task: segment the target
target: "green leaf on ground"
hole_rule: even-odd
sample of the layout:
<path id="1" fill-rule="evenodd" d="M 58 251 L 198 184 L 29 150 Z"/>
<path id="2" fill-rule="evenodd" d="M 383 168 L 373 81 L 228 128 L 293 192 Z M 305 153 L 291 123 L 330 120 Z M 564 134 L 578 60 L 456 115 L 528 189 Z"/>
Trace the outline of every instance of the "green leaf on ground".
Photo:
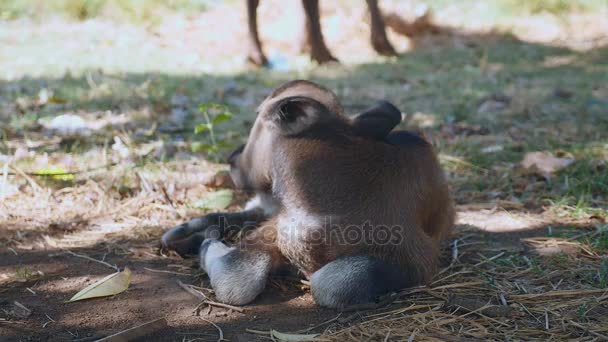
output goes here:
<path id="1" fill-rule="evenodd" d="M 232 201 L 233 195 L 233 191 L 228 189 L 222 189 L 214 192 L 208 193 L 202 200 L 196 201 L 193 205 L 195 208 L 211 210 L 222 210 L 228 207 Z"/>

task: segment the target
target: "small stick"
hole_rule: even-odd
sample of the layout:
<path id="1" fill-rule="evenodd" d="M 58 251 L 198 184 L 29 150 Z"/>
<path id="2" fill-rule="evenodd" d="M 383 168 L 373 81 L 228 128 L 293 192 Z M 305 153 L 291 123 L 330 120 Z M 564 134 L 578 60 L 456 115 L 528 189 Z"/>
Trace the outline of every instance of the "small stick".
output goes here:
<path id="1" fill-rule="evenodd" d="M 42 188 L 30 177 L 24 172 L 16 166 L 11 164 L 12 165 L 8 165 L 13 169 L 15 173 L 22 177 L 26 179 L 26 180 L 30 185 L 36 193 L 37 192 L 42 191 Z"/>
<path id="2" fill-rule="evenodd" d="M 196 291 L 189 286 L 185 284 L 179 280 L 176 281 L 179 286 L 187 292 L 200 300 L 205 301 L 208 299 L 205 295 L 197 291 Z"/>
<path id="3" fill-rule="evenodd" d="M 207 305 L 219 307 L 227 309 L 236 311 L 241 313 L 245 310 L 243 308 L 230 305 L 209 300 L 205 295 L 193 289 L 188 285 L 178 280 L 177 281 L 178 285 L 187 292 L 194 296 L 202 301 L 201 305 L 202 304 L 207 304 Z"/>
<path id="4" fill-rule="evenodd" d="M 215 327 L 218 331 L 219 335 L 218 342 L 225 341 L 222 329 L 219 326 L 212 322 L 202 317 L 199 317 L 203 320 L 209 323 Z"/>
<path id="5" fill-rule="evenodd" d="M 101 342 L 113 342 L 128 341 L 136 339 L 144 336 L 149 335 L 155 332 L 163 329 L 167 326 L 167 322 L 165 318 L 162 318 L 147 322 L 139 325 L 119 332 L 96 341 Z"/>
<path id="6" fill-rule="evenodd" d="M 115 265 L 110 264 L 104 261 L 98 260 L 88 256 L 79 254 L 73 252 L 68 250 L 64 250 L 66 253 L 71 255 L 77 257 L 85 259 L 102 264 L 115 270 L 118 272 L 120 271 L 118 267 Z"/>
<path id="7" fill-rule="evenodd" d="M 160 270 L 144 267 L 145 270 L 148 271 L 158 273 L 165 273 L 179 275 L 189 276 L 193 276 L 193 274 L 178 272 L 174 271 Z"/>
<path id="8" fill-rule="evenodd" d="M 503 293 L 500 293 L 499 296 L 500 300 L 502 304 L 502 305 L 507 306 L 508 304 L 505 297 Z"/>
<path id="9" fill-rule="evenodd" d="M 415 337 L 418 332 L 418 329 L 415 329 L 408 338 L 407 341 L 410 342 L 414 341 Z M 387 333 L 387 337 L 388 339 L 388 335 Z M 386 342 L 386 339 L 385 340 Z"/>
<path id="10" fill-rule="evenodd" d="M 430 285 L 433 285 L 452 277 L 463 274 L 471 273 L 473 272 L 467 271 L 460 271 L 458 272 L 452 273 L 444 277 L 433 281 Z"/>
<path id="11" fill-rule="evenodd" d="M 146 178 L 138 171 L 134 172 L 139 179 L 141 184 L 142 189 L 147 193 L 152 193 L 154 192 L 154 188 Z"/>
<path id="12" fill-rule="evenodd" d="M 272 333 L 269 331 L 263 331 L 252 329 L 246 328 L 245 331 L 249 333 L 261 335 L 269 335 Z"/>
<path id="13" fill-rule="evenodd" d="M 389 338 L 391 331 L 390 329 L 389 329 L 383 341 L 383 342 L 387 342 Z M 413 335 L 416 333 L 411 334 Z"/>
<path id="14" fill-rule="evenodd" d="M 606 335 L 601 334 L 591 330 L 571 320 L 567 321 L 572 325 L 589 333 L 595 336 L 605 340 L 608 340 L 608 336 Z"/>
<path id="15" fill-rule="evenodd" d="M 204 300 L 203 303 L 212 306 L 214 306 L 223 308 L 236 311 L 240 313 L 243 313 L 244 309 L 240 307 L 233 306 L 228 304 L 221 303 L 213 301 L 206 299 L 208 300 Z"/>
<path id="16" fill-rule="evenodd" d="M 451 264 L 457 263 L 459 254 L 458 247 L 458 239 L 455 239 L 453 242 L 452 255 L 452 259 Z"/>
<path id="17" fill-rule="evenodd" d="M 4 195 L 6 194 L 6 190 L 8 185 L 8 178 L 7 180 L 8 172 L 8 163 L 5 163 L 3 167 L 3 174 L 2 183 L 2 187 L 0 191 L 0 198 L 5 196 Z"/>
<path id="18" fill-rule="evenodd" d="M 49 173 L 35 172 L 28 172 L 22 171 L 24 175 L 42 177 L 67 176 L 87 173 L 101 169 L 102 169 L 117 165 L 119 163 L 109 163 L 104 165 L 87 169 L 74 171 L 58 172 Z M 7 172 L 6 175 L 14 176 L 17 175 L 21 175 L 21 173 L 15 172 Z"/>
<path id="19" fill-rule="evenodd" d="M 47 314 L 44 315 L 50 320 L 46 322 L 42 325 L 42 328 L 44 328 L 49 324 L 57 321 L 54 320 Z"/>
<path id="20" fill-rule="evenodd" d="M 28 317 L 31 313 L 32 312 L 31 309 L 28 308 L 22 304 L 15 300 L 13 304 L 26 312 L 26 313 Z"/>
<path id="21" fill-rule="evenodd" d="M 477 267 L 481 265 L 494 260 L 500 257 L 506 253 L 504 251 L 488 259 L 486 259 L 474 265 L 474 267 Z"/>
<path id="22" fill-rule="evenodd" d="M 342 313 L 342 312 L 337 315 L 337 316 L 326 321 L 316 325 L 309 328 L 297 331 L 297 333 L 306 333 L 311 331 L 321 326 L 332 322 L 339 319 L 341 317 Z"/>

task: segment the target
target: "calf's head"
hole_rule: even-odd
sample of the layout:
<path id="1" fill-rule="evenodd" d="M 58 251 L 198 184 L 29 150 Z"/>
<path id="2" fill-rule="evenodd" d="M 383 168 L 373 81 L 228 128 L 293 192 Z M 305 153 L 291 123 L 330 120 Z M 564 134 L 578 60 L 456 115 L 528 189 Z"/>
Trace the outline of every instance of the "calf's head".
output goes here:
<path id="1" fill-rule="evenodd" d="M 329 90 L 309 81 L 297 80 L 283 84 L 276 89 L 262 102 L 257 111 L 257 117 L 248 137 L 247 143 L 234 151 L 229 158 L 232 179 L 237 187 L 251 190 L 269 192 L 272 184 L 271 173 L 273 147 L 281 143 L 282 139 L 289 139 L 301 137 L 305 135 L 323 140 L 323 134 L 338 134 L 357 136 L 367 139 L 383 140 L 388 134 L 401 120 L 401 112 L 389 102 L 383 101 L 352 118 L 346 115 L 336 95 Z"/>

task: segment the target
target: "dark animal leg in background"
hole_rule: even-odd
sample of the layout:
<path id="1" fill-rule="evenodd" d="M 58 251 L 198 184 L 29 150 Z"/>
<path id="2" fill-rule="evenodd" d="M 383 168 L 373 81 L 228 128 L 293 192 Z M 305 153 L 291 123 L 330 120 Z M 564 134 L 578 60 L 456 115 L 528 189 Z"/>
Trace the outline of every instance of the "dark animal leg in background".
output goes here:
<path id="1" fill-rule="evenodd" d="M 249 49 L 247 59 L 248 62 L 258 66 L 264 66 L 268 65 L 268 61 L 266 57 L 263 52 L 257 29 L 257 8 L 259 4 L 259 0 L 247 0 L 247 12 L 248 28 L 249 32 L 248 36 L 249 42 Z"/>
<path id="2" fill-rule="evenodd" d="M 395 50 L 389 41 L 386 35 L 385 27 L 381 12 L 380 11 L 377 0 L 366 0 L 370 14 L 371 20 L 371 43 L 376 52 L 382 55 L 389 56 L 396 56 L 397 54 Z"/>
<path id="3" fill-rule="evenodd" d="M 329 62 L 336 62 L 338 61 L 330 52 L 325 44 L 320 23 L 319 4 L 318 0 L 302 0 L 302 5 L 305 12 L 305 21 L 306 37 L 308 46 L 308 50 L 312 59 L 318 63 L 321 64 Z"/>

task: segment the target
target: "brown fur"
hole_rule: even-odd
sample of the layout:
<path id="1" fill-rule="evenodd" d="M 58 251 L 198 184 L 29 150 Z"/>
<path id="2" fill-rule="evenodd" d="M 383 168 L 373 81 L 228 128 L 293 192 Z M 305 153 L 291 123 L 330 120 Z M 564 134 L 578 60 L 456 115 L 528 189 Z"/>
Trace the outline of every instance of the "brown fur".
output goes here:
<path id="1" fill-rule="evenodd" d="M 294 266 L 310 279 L 313 297 L 323 306 L 339 308 L 359 302 L 373 300 L 374 296 L 401 287 L 427 283 L 435 271 L 441 240 L 447 237 L 453 224 L 454 213 L 446 182 L 432 146 L 420 136 L 402 131 L 391 131 L 400 120 L 401 113 L 388 102 L 383 102 L 353 118 L 346 116 L 336 96 L 328 90 L 308 81 L 292 81 L 277 88 L 258 108 L 258 114 L 245 146 L 236 150 L 230 157 L 231 177 L 237 187 L 257 191 L 257 202 L 251 202 L 242 213 L 213 213 L 175 227 L 163 235 L 162 244 L 185 255 L 200 249 L 201 265 L 208 273 L 219 300 L 237 304 L 245 304 L 251 301 L 263 290 L 268 274 L 290 265 Z M 228 246 L 219 241 L 228 232 L 245 229 L 245 221 L 259 224 L 258 228 L 248 231 L 236 245 Z M 386 232 L 383 242 L 379 232 Z M 233 226 L 222 227 L 221 221 Z"/>
<path id="2" fill-rule="evenodd" d="M 282 254 L 305 274 L 310 275 L 324 265 L 340 256 L 362 254 L 374 256 L 410 274 L 414 284 L 427 282 L 433 274 L 438 256 L 440 242 L 448 233 L 453 223 L 454 216 L 446 182 L 431 145 L 421 139 L 406 146 L 398 146 L 356 135 L 352 119 L 346 117 L 334 94 L 325 89 L 306 81 L 293 81 L 275 90 L 259 107 L 259 114 L 245 148 L 233 168 L 235 181 L 258 191 L 271 191 L 282 207 L 274 220 L 278 231 L 277 245 Z M 284 135 L 273 123 L 278 104 L 294 96 L 306 96 L 328 110 L 310 127 L 294 135 Z M 313 233 L 328 234 L 333 228 L 338 235 L 351 225 L 362 227 L 367 221 L 372 229 L 380 225 L 397 228 L 403 239 L 397 244 L 329 244 L 325 241 L 310 243 Z M 291 233 L 292 229 L 298 230 L 296 238 Z M 242 170 L 248 170 L 244 178 Z M 310 219 L 317 222 L 301 222 Z"/>

